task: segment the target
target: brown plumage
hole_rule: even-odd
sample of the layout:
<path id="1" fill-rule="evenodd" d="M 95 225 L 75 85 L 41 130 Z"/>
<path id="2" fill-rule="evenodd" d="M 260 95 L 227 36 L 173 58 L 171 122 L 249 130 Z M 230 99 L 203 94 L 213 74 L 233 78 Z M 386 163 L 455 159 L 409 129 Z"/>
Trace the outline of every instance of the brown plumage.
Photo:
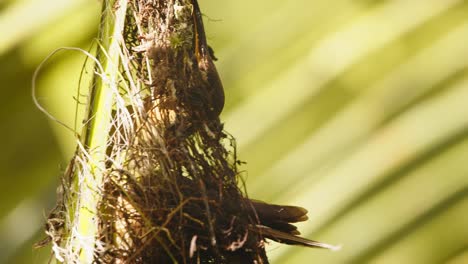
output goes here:
<path id="1" fill-rule="evenodd" d="M 249 200 L 252 209 L 249 213 L 253 216 L 258 218 L 259 224 L 251 228 L 252 231 L 260 232 L 263 237 L 282 243 L 292 245 L 297 245 L 315 248 L 322 248 L 334 250 L 340 249 L 339 247 L 304 238 L 297 236 L 301 234 L 292 223 L 300 222 L 308 220 L 307 213 L 309 212 L 304 208 L 296 206 L 290 206 L 269 204 L 258 200 Z"/>

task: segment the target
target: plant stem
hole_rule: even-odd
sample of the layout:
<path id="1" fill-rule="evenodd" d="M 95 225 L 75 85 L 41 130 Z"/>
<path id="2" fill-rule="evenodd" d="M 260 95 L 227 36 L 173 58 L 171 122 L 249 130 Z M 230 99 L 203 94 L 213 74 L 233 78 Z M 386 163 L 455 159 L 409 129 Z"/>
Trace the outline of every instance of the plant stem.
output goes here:
<path id="1" fill-rule="evenodd" d="M 98 226 L 97 208 L 100 198 L 103 180 L 103 170 L 106 160 L 106 149 L 111 123 L 111 113 L 114 100 L 114 95 L 118 90 L 117 85 L 120 48 L 127 6 L 127 0 L 105 0 L 103 4 L 101 26 L 99 36 L 100 46 L 97 57 L 101 65 L 95 66 L 102 71 L 95 75 L 90 94 L 88 113 L 88 123 L 82 136 L 84 148 L 89 154 L 88 164 L 89 172 L 83 174 L 83 182 L 79 182 L 81 177 L 75 177 L 75 185 L 78 189 L 78 220 L 74 221 L 76 230 L 79 235 L 72 237 L 71 245 L 73 252 L 79 253 L 79 263 L 92 263 L 94 259 Z"/>

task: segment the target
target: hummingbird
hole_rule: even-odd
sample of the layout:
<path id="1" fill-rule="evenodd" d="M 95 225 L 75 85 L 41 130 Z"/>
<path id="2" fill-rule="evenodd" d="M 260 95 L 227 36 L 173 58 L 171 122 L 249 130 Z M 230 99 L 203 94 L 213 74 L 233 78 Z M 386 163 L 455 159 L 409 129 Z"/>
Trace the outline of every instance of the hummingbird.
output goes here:
<path id="1" fill-rule="evenodd" d="M 299 245 L 316 248 L 323 248 L 335 250 L 339 248 L 337 247 L 297 236 L 301 234 L 292 223 L 304 221 L 308 219 L 307 214 L 307 210 L 301 207 L 270 204 L 257 200 L 247 200 L 250 205 L 250 215 L 258 219 L 260 223 L 251 228 L 260 232 L 264 237 L 284 244 Z M 197 0 L 192 0 L 193 9 L 194 41 L 195 54 L 199 69 L 203 73 L 205 81 L 208 85 L 209 114 L 217 118 L 222 111 L 224 106 L 225 99 L 223 86 L 220 78 L 213 61 L 216 60 L 212 50 L 208 45 L 204 28 L 202 16 Z"/>

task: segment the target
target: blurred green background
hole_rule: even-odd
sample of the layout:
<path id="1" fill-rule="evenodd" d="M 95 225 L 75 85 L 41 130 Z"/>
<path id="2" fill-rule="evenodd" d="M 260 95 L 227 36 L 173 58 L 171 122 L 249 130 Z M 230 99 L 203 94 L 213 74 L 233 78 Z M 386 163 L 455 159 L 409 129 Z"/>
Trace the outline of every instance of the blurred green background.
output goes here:
<path id="1" fill-rule="evenodd" d="M 344 246 L 341 251 L 333 252 L 283 246 L 273 243 L 267 248 L 273 263 L 468 263 L 468 1 L 458 0 L 295 0 L 291 1 L 275 0 L 200 0 L 210 43 L 219 59 L 217 65 L 226 90 L 227 105 L 222 116 L 226 129 L 237 138 L 240 158 L 248 163 L 245 167 L 249 196 L 271 202 L 302 205 L 309 210 L 310 220 L 299 226 L 306 237 Z M 97 32 L 101 3 L 96 0 L 2 0 L 0 4 L 0 82 L 2 95 L 0 104 L 2 151 L 0 155 L 0 263 L 46 263 L 51 249 L 33 250 L 30 246 L 40 238 L 46 212 L 53 206 L 58 177 L 72 154 L 75 145 L 73 135 L 38 111 L 31 101 L 31 76 L 37 66 L 47 55 L 58 47 L 71 46 L 88 49 Z M 76 90 L 84 55 L 69 51 L 53 57 L 43 69 L 38 80 L 40 100 L 54 116 L 74 127 Z"/>

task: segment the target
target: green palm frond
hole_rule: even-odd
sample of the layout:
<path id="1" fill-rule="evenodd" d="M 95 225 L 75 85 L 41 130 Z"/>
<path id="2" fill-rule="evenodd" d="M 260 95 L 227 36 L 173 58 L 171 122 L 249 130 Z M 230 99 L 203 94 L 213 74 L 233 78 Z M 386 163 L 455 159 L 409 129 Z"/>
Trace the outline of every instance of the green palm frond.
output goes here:
<path id="1" fill-rule="evenodd" d="M 468 164 L 468 26 L 468 0 L 385 1 L 342 0 L 286 1 L 231 1 L 199 0 L 206 22 L 208 38 L 219 59 L 217 65 L 226 90 L 226 107 L 222 117 L 226 129 L 238 140 L 239 158 L 247 162 L 245 177 L 249 196 L 271 202 L 297 204 L 310 210 L 310 220 L 299 227 L 306 237 L 343 246 L 339 252 L 320 251 L 272 244 L 267 248 L 273 263 L 465 263 L 468 258 Z M 89 50 L 99 26 L 100 1 L 84 0 L 53 1 L 43 0 L 11 0 L 0 3 L 0 78 L 4 101 L 1 106 L 3 150 L 0 161 L 0 263 L 46 263 L 51 248 L 31 251 L 31 245 L 41 237 L 44 209 L 53 206 L 58 177 L 74 149 L 76 140 L 70 132 L 49 120 L 35 108 L 30 97 L 30 79 L 37 65 L 51 52 L 60 46 L 76 46 Z M 81 53 L 64 52 L 48 61 L 38 80 L 39 100 L 56 118 L 79 130 L 80 120 L 75 124 L 76 98 L 83 58 Z"/>

